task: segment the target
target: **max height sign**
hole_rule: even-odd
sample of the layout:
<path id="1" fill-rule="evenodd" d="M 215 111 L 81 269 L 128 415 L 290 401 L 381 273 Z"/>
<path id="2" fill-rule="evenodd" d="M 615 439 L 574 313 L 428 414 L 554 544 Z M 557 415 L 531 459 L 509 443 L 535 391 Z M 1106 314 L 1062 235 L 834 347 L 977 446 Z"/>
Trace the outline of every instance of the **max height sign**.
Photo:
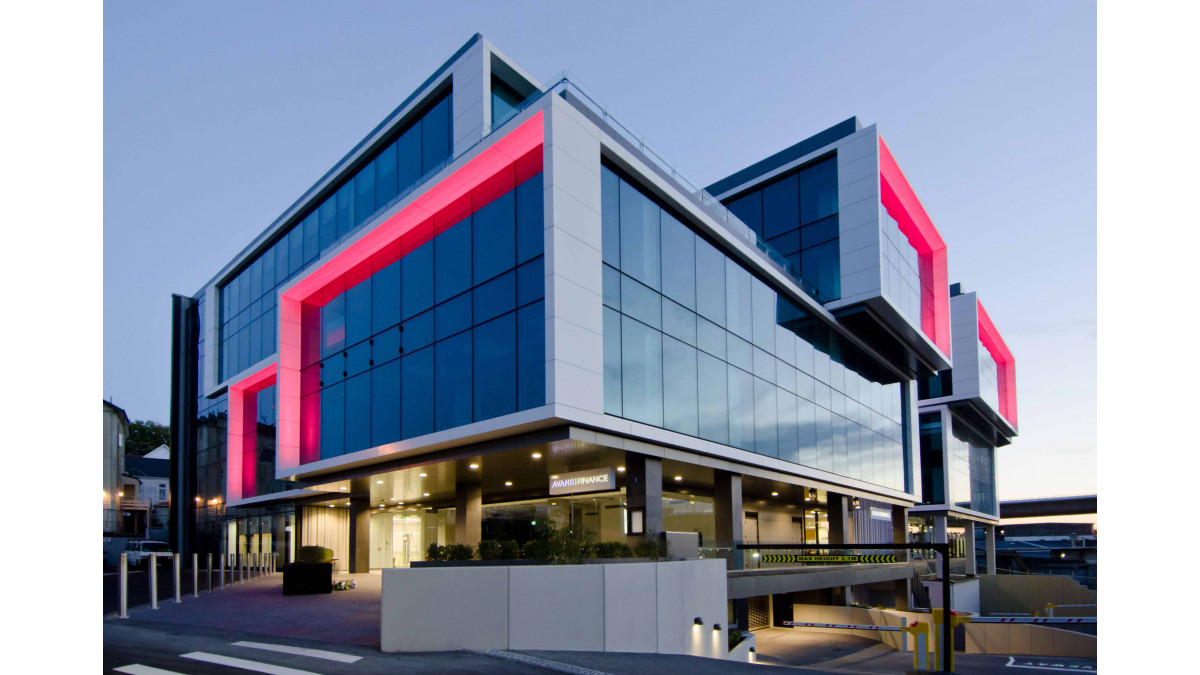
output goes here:
<path id="1" fill-rule="evenodd" d="M 601 491 L 608 491 L 616 489 L 615 474 L 614 469 L 610 467 L 560 474 L 550 480 L 549 489 L 550 495 L 562 495 Z"/>

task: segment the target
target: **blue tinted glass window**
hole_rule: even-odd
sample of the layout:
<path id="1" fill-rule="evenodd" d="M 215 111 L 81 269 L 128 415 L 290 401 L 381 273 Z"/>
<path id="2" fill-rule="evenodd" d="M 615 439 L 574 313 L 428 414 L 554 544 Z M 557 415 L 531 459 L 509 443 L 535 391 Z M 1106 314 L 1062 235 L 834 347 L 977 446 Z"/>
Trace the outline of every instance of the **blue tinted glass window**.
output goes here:
<path id="1" fill-rule="evenodd" d="M 776 320 L 777 316 L 776 305 L 776 293 L 759 279 L 751 277 L 753 341 L 755 345 L 771 354 L 775 354 Z"/>
<path id="2" fill-rule="evenodd" d="M 421 166 L 421 144 L 420 123 L 411 127 L 400 136 L 396 144 L 397 149 L 398 181 L 399 191 L 402 193 L 415 184 L 422 175 Z"/>
<path id="3" fill-rule="evenodd" d="M 400 295 L 401 275 L 401 263 L 397 261 L 375 272 L 372 278 L 371 296 L 371 328 L 373 333 L 377 333 L 400 322 L 401 316 L 401 299 Z"/>
<path id="4" fill-rule="evenodd" d="M 422 312 L 433 306 L 434 296 L 433 259 L 434 242 L 427 242 L 405 256 L 401 259 L 402 267 L 402 316 L 406 319 Z"/>
<path id="5" fill-rule="evenodd" d="M 754 452 L 754 431 L 755 430 L 753 376 L 737 368 L 729 367 L 728 372 L 728 391 L 729 445 Z"/>
<path id="6" fill-rule="evenodd" d="M 700 437 L 721 443 L 728 443 L 728 401 L 727 368 L 726 363 L 700 351 L 697 355 L 698 367 L 698 424 Z"/>
<path id="7" fill-rule="evenodd" d="M 469 216 L 435 237 L 433 241 L 435 256 L 434 272 L 435 276 L 435 302 L 440 303 L 465 291 L 471 287 L 471 232 L 472 222 Z"/>
<path id="8" fill-rule="evenodd" d="M 464 332 L 444 340 L 435 345 L 435 421 L 437 430 L 443 430 L 472 422 L 473 395 L 472 390 L 472 337 L 470 332 Z"/>
<path id="9" fill-rule="evenodd" d="M 371 362 L 372 354 L 371 349 L 372 345 L 367 341 L 365 341 L 347 348 L 345 352 L 345 370 L 348 377 L 354 377 L 368 370 L 371 366 Z"/>
<path id="10" fill-rule="evenodd" d="M 603 307 L 604 389 L 604 412 L 609 414 L 622 416 L 621 388 L 622 386 L 621 327 L 622 318 L 620 313 L 609 307 Z"/>
<path id="11" fill-rule="evenodd" d="M 339 239 L 349 233 L 354 227 L 356 223 L 355 204 L 355 189 L 354 182 L 350 181 L 338 190 L 335 197 L 337 213 L 337 235 Z"/>
<path id="12" fill-rule="evenodd" d="M 435 317 L 436 339 L 441 339 L 467 329 L 472 325 L 472 297 L 470 293 L 466 293 L 436 307 L 434 311 Z"/>
<path id="13" fill-rule="evenodd" d="M 343 350 L 346 345 L 346 337 L 345 294 L 340 294 L 321 308 L 321 356 L 326 357 L 332 354 Z"/>
<path id="14" fill-rule="evenodd" d="M 762 211 L 762 191 L 756 190 L 747 195 L 728 203 L 728 209 L 761 238 L 763 232 Z"/>
<path id="15" fill-rule="evenodd" d="M 319 217 L 317 213 L 313 213 L 306 218 L 302 223 L 303 231 L 303 258 L 305 263 L 309 262 L 317 258 L 320 252 L 319 229 Z"/>
<path id="16" fill-rule="evenodd" d="M 479 284 L 515 266 L 515 206 L 514 195 L 510 192 L 496 199 L 474 213 L 474 282 Z"/>
<path id="17" fill-rule="evenodd" d="M 694 348 L 672 338 L 664 336 L 663 345 L 664 420 L 665 428 L 682 433 L 695 436 L 698 432 L 697 353 Z"/>
<path id="18" fill-rule="evenodd" d="M 512 271 L 502 275 L 474 289 L 474 324 L 480 324 L 502 314 L 512 311 L 516 306 L 515 296 L 516 288 L 516 272 Z"/>
<path id="19" fill-rule="evenodd" d="M 339 456 L 344 453 L 344 433 L 345 395 L 343 383 L 339 383 L 328 387 L 320 391 L 320 455 L 322 459 Z"/>
<path id="20" fill-rule="evenodd" d="M 372 447 L 400 440 L 400 400 L 401 360 L 394 360 L 375 368 L 371 373 L 371 442 Z"/>
<path id="21" fill-rule="evenodd" d="M 801 207 L 800 212 L 802 223 L 807 224 L 838 212 L 837 165 L 836 157 L 832 157 L 800 171 L 799 178 Z"/>
<path id="22" fill-rule="evenodd" d="M 747 271 L 730 259 L 724 259 L 725 270 L 726 328 L 731 332 L 747 340 L 752 340 L 753 333 L 752 275 Z"/>
<path id="23" fill-rule="evenodd" d="M 262 292 L 266 293 L 272 290 L 275 284 L 275 267 L 276 259 L 274 246 L 263 253 L 262 262 Z"/>
<path id="24" fill-rule="evenodd" d="M 379 153 L 375 161 L 376 179 L 376 185 L 375 202 L 378 207 L 384 206 L 398 194 L 397 177 L 397 159 L 396 144 L 392 143 Z"/>
<path id="25" fill-rule="evenodd" d="M 320 374 L 320 382 L 321 386 L 328 386 L 343 381 L 346 375 L 346 359 L 343 352 L 340 351 L 321 361 L 318 367 Z"/>
<path id="26" fill-rule="evenodd" d="M 602 265 L 602 295 L 604 304 L 618 310 L 621 308 L 621 279 L 622 275 L 614 268 L 607 265 Z"/>
<path id="27" fill-rule="evenodd" d="M 278 285 L 283 283 L 287 278 L 290 273 L 289 248 L 289 239 L 283 238 L 278 241 L 274 247 L 275 253 L 275 284 Z"/>
<path id="28" fill-rule="evenodd" d="M 662 299 L 663 321 L 663 331 L 685 343 L 695 346 L 697 341 L 696 326 L 697 316 L 689 310 L 667 299 Z"/>
<path id="29" fill-rule="evenodd" d="M 795 395 L 782 390 L 777 392 L 778 414 L 778 458 L 793 463 L 798 463 L 799 435 L 797 400 Z"/>
<path id="30" fill-rule="evenodd" d="M 840 265 L 838 240 L 834 240 L 805 250 L 801 253 L 803 275 L 817 290 L 820 302 L 827 302 L 840 298 Z"/>
<path id="31" fill-rule="evenodd" d="M 622 408 L 624 417 L 656 426 L 663 426 L 662 363 L 662 337 L 660 333 L 635 321 L 622 320 Z"/>
<path id="32" fill-rule="evenodd" d="M 697 322 L 697 346 L 702 350 L 725 361 L 726 355 L 727 331 L 700 317 Z"/>
<path id="33" fill-rule="evenodd" d="M 522 306 L 545 296 L 545 284 L 544 257 L 539 257 L 520 266 L 517 270 L 517 278 L 516 301 L 518 306 Z"/>
<path id="34" fill-rule="evenodd" d="M 794 255 L 800 251 L 801 247 L 801 230 L 797 229 L 767 240 L 767 243 L 777 252 L 785 257 Z"/>
<path id="35" fill-rule="evenodd" d="M 263 355 L 261 351 L 262 336 L 261 331 L 262 322 L 258 320 L 254 320 L 249 327 L 250 335 L 249 339 L 250 347 L 250 355 L 247 364 L 255 363 L 261 359 Z"/>
<path id="36" fill-rule="evenodd" d="M 302 269 L 306 261 L 304 254 L 304 248 L 303 231 L 301 227 L 297 227 L 290 232 L 287 237 L 289 254 L 288 255 L 288 263 L 289 275 L 297 272 Z"/>
<path id="37" fill-rule="evenodd" d="M 748 372 L 753 371 L 753 348 L 751 344 L 731 333 L 726 333 L 727 339 L 727 351 L 726 355 L 729 363 Z"/>
<path id="38" fill-rule="evenodd" d="M 656 291 L 660 288 L 660 207 L 627 182 L 622 181 L 620 185 L 620 228 L 621 270 Z"/>
<path id="39" fill-rule="evenodd" d="M 618 176 L 606 166 L 602 166 L 601 184 L 602 216 L 602 261 L 620 270 L 620 220 L 621 216 L 620 199 L 621 182 Z"/>
<path id="40" fill-rule="evenodd" d="M 778 406 L 776 398 L 777 388 L 772 384 L 756 377 L 753 384 L 755 401 L 754 405 L 755 415 L 755 452 L 767 456 L 778 457 Z"/>
<path id="41" fill-rule="evenodd" d="M 643 322 L 656 329 L 661 328 L 661 305 L 662 299 L 659 294 L 626 276 L 622 275 L 621 291 L 622 299 L 622 311 L 626 314 Z"/>
<path id="42" fill-rule="evenodd" d="M 545 311 L 543 302 L 539 301 L 517 310 L 517 380 L 518 388 L 517 397 L 518 411 L 545 405 Z"/>
<path id="43" fill-rule="evenodd" d="M 421 122 L 422 136 L 422 175 L 434 170 L 450 155 L 451 141 L 450 97 L 444 98 L 425 115 Z"/>
<path id="44" fill-rule="evenodd" d="M 522 100 L 521 96 L 517 91 L 493 75 L 491 82 L 492 124 L 494 128 L 502 124 L 515 114 Z"/>
<path id="45" fill-rule="evenodd" d="M 523 263 L 542 254 L 544 249 L 544 200 L 542 174 L 539 173 L 517 186 L 515 191 L 516 205 L 516 220 L 517 226 L 516 239 L 517 264 Z"/>
<path id="46" fill-rule="evenodd" d="M 345 385 L 346 391 L 345 453 L 355 452 L 370 447 L 371 373 L 368 372 L 346 380 Z"/>
<path id="47" fill-rule="evenodd" d="M 799 213 L 799 184 L 797 176 L 793 174 L 762 189 L 763 229 L 762 238 L 768 239 L 798 228 L 800 224 Z"/>
<path id="48" fill-rule="evenodd" d="M 338 229 L 336 201 L 336 197 L 327 200 L 321 204 L 317 211 L 319 223 L 319 244 L 322 251 L 329 250 L 339 238 Z"/>
<path id="49" fill-rule="evenodd" d="M 517 411 L 517 358 L 516 313 L 509 313 L 492 321 L 479 325 L 472 331 L 474 339 L 474 420 L 483 420 L 511 413 Z"/>
<path id="50" fill-rule="evenodd" d="M 346 318 L 346 344 L 354 344 L 366 339 L 371 335 L 371 309 L 372 279 L 370 277 L 348 289 L 345 293 L 346 302 L 345 306 Z"/>
<path id="51" fill-rule="evenodd" d="M 817 468 L 827 471 L 833 471 L 834 467 L 833 458 L 832 424 L 833 414 L 824 407 L 817 406 L 816 410 L 817 444 Z"/>
<path id="52" fill-rule="evenodd" d="M 661 217 L 662 261 L 662 293 L 688 309 L 696 310 L 696 291 L 695 242 L 697 238 L 689 229 L 671 215 L 664 212 Z"/>
<path id="53" fill-rule="evenodd" d="M 402 334 L 398 327 L 393 327 L 376 334 L 371 340 L 372 344 L 371 358 L 376 366 L 390 361 L 400 356 L 401 352 L 401 340 Z"/>
<path id="54" fill-rule="evenodd" d="M 401 337 L 402 341 L 403 353 L 410 353 L 433 343 L 434 339 L 434 312 L 429 311 L 415 317 L 404 323 Z"/>
<path id="55" fill-rule="evenodd" d="M 434 348 L 428 348 L 417 352 L 406 354 L 401 360 L 401 426 L 402 438 L 407 439 L 434 432 Z"/>
<path id="56" fill-rule="evenodd" d="M 355 185 L 355 224 L 362 223 L 374 213 L 376 207 L 375 200 L 375 177 L 374 162 L 371 162 L 360 169 L 354 181 Z"/>
<path id="57" fill-rule="evenodd" d="M 801 230 L 800 241 L 803 247 L 808 248 L 827 241 L 837 239 L 839 235 L 839 220 L 838 213 L 807 225 Z"/>

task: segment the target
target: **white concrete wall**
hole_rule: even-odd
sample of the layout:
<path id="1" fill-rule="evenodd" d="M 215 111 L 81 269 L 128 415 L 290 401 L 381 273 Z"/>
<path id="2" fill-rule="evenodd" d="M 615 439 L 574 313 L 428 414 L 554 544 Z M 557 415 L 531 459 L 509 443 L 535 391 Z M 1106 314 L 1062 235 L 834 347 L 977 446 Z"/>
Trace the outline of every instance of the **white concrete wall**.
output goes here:
<path id="1" fill-rule="evenodd" d="M 470 649 L 561 650 L 672 653 L 721 658 L 727 657 L 727 602 L 724 560 L 693 560 L 672 562 L 561 566 L 400 568 L 383 570 L 381 617 L 381 647 L 384 652 L 439 651 Z M 693 623 L 698 616 L 704 625 Z"/>
<path id="2" fill-rule="evenodd" d="M 980 614 L 980 587 L 979 578 L 951 582 L 951 602 L 953 610 L 971 612 L 975 614 Z M 940 581 L 921 580 L 928 593 L 932 608 L 942 608 L 942 587 Z"/>

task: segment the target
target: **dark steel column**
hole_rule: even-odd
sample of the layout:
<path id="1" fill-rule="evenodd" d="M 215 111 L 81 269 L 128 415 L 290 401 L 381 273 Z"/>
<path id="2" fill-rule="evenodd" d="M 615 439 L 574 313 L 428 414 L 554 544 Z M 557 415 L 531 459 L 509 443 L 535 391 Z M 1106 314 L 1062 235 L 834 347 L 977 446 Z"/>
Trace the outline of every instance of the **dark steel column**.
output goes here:
<path id="1" fill-rule="evenodd" d="M 168 536 L 172 550 L 184 554 L 191 552 L 196 535 L 196 510 L 193 498 L 196 493 L 195 413 L 197 394 L 197 356 L 198 326 L 197 303 L 193 298 L 173 294 L 172 305 L 170 419 L 170 441 L 172 450 L 170 457 Z"/>

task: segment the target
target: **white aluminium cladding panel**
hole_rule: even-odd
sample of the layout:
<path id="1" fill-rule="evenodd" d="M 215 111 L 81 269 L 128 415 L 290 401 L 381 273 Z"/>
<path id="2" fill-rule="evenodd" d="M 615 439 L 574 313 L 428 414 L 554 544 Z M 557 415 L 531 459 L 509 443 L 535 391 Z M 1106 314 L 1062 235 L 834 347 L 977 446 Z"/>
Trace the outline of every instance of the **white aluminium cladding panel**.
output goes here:
<path id="1" fill-rule="evenodd" d="M 450 68 L 452 80 L 452 120 L 453 154 L 457 156 L 480 140 L 484 134 L 484 122 L 490 111 L 488 91 L 489 85 L 489 61 L 483 40 L 478 40 Z"/>
<path id="2" fill-rule="evenodd" d="M 980 345 L 978 323 L 978 307 L 976 293 L 972 292 L 950 297 L 951 344 L 954 361 L 951 373 L 953 394 L 953 398 L 975 398 L 980 396 L 979 355 Z"/>
<path id="3" fill-rule="evenodd" d="M 546 224 L 545 237 L 547 376 L 546 388 L 547 402 L 597 414 L 603 411 L 603 333 L 601 233 L 600 142 L 596 128 L 556 95 L 546 109 L 546 128 L 543 175 Z"/>
<path id="4" fill-rule="evenodd" d="M 827 152 L 830 147 L 837 148 L 839 208 L 839 251 L 841 270 L 841 301 L 832 304 L 843 305 L 882 295 L 883 250 L 881 232 L 881 206 L 879 173 L 878 132 L 874 124 L 816 152 Z"/>

